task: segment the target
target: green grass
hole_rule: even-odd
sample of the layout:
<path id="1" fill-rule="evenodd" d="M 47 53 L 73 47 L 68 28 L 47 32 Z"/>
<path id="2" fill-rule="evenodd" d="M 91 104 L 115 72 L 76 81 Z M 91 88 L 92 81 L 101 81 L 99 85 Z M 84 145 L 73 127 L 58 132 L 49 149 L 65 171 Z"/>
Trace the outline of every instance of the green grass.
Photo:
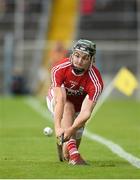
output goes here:
<path id="1" fill-rule="evenodd" d="M 89 166 L 71 166 L 66 163 L 62 163 L 58 161 L 54 135 L 50 137 L 46 137 L 42 132 L 44 127 L 48 126 L 53 127 L 53 124 L 31 108 L 25 103 L 25 98 L 23 97 L 12 98 L 8 97 L 1 97 L 0 100 L 0 178 L 17 179 L 23 178 L 22 179 L 31 178 L 35 179 L 52 178 L 67 179 L 82 178 L 80 179 L 97 178 L 103 179 L 106 178 L 117 179 L 130 178 L 128 179 L 140 178 L 140 170 L 133 166 L 123 159 L 114 154 L 105 146 L 94 141 L 92 141 L 84 137 L 81 144 L 80 151 L 89 164 Z M 118 144 L 128 152 L 140 158 L 140 103 L 133 100 L 110 100 L 103 105 L 96 115 L 87 125 L 87 129 L 91 132 L 96 133 Z M 42 102 L 42 109 L 46 106 L 45 102 Z"/>

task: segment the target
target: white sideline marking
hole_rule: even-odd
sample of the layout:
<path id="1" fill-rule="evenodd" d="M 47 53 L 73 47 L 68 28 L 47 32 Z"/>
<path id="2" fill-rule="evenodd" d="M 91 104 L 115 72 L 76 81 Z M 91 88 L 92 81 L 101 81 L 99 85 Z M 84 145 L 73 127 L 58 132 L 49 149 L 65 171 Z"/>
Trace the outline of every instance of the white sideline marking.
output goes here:
<path id="1" fill-rule="evenodd" d="M 129 163 L 137 168 L 140 168 L 140 159 L 125 151 L 122 147 L 117 144 L 113 143 L 112 141 L 108 140 L 103 137 L 100 136 L 96 134 L 91 133 L 85 129 L 84 134 L 84 136 L 94 141 L 96 141 L 104 145 L 109 148 L 112 152 L 116 154 L 120 157 L 124 159 L 129 162 Z M 43 118 L 45 118 L 50 121 L 53 122 L 51 119 L 52 118 L 50 114 L 47 109 L 46 107 L 46 110 L 43 110 L 43 108 L 39 102 L 39 101 L 32 97 L 29 98 L 25 100 L 26 104 L 27 104 L 31 107 L 41 115 L 42 115 Z"/>
<path id="2" fill-rule="evenodd" d="M 25 99 L 25 103 L 27 104 L 33 109 L 40 114 L 43 118 L 48 119 L 46 120 L 53 121 L 51 120 L 52 118 L 52 117 L 50 113 L 47 109 L 48 108 L 44 108 L 43 104 L 42 106 L 40 102 L 39 104 L 39 101 L 32 97 L 30 97 Z"/>
<path id="3" fill-rule="evenodd" d="M 88 138 L 92 140 L 96 141 L 108 147 L 111 151 L 119 156 L 124 159 L 128 161 L 129 163 L 138 168 L 140 168 L 140 159 L 125 151 L 122 147 L 117 144 L 113 143 L 113 142 L 102 137 L 96 134 L 90 133 L 89 131 L 85 130 L 84 135 Z"/>

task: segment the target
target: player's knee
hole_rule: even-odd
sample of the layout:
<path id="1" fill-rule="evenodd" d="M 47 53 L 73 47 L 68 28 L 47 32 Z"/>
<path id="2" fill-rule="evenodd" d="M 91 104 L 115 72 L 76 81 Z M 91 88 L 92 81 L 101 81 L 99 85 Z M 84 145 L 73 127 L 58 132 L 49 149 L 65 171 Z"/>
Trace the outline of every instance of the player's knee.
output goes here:
<path id="1" fill-rule="evenodd" d="M 74 105 L 72 103 L 68 102 L 66 102 L 65 105 L 64 110 L 65 108 L 65 112 L 69 113 L 67 114 L 72 114 L 72 116 L 75 112 Z"/>

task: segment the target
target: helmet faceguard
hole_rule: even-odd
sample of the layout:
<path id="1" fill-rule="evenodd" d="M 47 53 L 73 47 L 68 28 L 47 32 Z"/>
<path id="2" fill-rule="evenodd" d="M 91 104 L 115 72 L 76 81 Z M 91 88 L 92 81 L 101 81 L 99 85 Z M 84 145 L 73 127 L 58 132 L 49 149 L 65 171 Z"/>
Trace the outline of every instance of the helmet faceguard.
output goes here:
<path id="1" fill-rule="evenodd" d="M 73 47 L 73 53 L 76 51 L 80 51 L 84 53 L 89 55 L 91 59 L 92 62 L 93 58 L 93 57 L 96 53 L 96 44 L 93 42 L 88 40 L 84 40 L 80 39 L 80 41 L 79 39 Z M 75 73 L 79 75 L 80 74 L 82 74 L 85 70 L 83 68 L 79 68 L 75 66 L 72 64 L 72 67 Z"/>
<path id="2" fill-rule="evenodd" d="M 72 64 L 72 68 L 76 75 L 77 73 L 77 75 L 84 74 L 82 73 L 86 70 L 85 69 L 81 68 L 79 68 L 75 66 Z"/>

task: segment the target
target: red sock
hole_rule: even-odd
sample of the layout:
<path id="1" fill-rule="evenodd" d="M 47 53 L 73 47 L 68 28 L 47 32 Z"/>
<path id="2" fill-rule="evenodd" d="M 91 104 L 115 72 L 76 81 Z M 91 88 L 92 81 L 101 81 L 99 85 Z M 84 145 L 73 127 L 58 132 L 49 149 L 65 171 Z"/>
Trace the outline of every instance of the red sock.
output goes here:
<path id="1" fill-rule="evenodd" d="M 69 152 L 70 159 L 74 159 L 78 157 L 79 155 L 78 148 L 77 150 L 76 144 L 76 140 L 74 139 L 70 139 L 67 143 L 67 148 Z"/>

